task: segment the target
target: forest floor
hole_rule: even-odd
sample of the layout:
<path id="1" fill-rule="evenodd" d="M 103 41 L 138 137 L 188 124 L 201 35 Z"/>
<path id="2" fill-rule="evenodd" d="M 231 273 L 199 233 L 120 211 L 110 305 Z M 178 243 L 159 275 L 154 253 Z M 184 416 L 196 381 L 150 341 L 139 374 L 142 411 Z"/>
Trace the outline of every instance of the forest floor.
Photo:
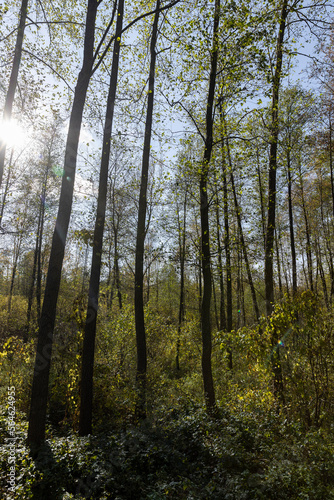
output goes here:
<path id="1" fill-rule="evenodd" d="M 257 412 L 237 413 L 221 408 L 219 420 L 211 420 L 200 407 L 190 407 L 182 411 L 166 410 L 163 418 L 155 421 L 149 420 L 137 425 L 130 424 L 118 429 L 101 429 L 93 436 L 83 438 L 70 431 L 48 427 L 47 441 L 34 459 L 25 444 L 27 423 L 20 419 L 16 427 L 15 462 L 15 495 L 9 492 L 10 443 L 5 424 L 5 414 L 1 420 L 1 498 L 54 500 L 61 499 L 131 499 L 135 500 L 154 499 L 211 499 L 221 500 L 264 499 L 314 499 L 325 500 L 334 498 L 334 438 L 330 433 L 319 429 L 304 430 L 299 424 L 289 422 L 275 411 L 264 414 Z"/>

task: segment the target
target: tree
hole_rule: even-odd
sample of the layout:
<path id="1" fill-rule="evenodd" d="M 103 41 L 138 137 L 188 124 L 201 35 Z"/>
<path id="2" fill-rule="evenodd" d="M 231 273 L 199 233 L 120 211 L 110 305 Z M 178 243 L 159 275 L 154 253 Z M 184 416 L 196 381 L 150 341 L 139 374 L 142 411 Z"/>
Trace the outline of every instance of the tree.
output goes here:
<path id="1" fill-rule="evenodd" d="M 68 230 L 72 204 L 78 145 L 85 99 L 90 79 L 94 61 L 94 46 L 96 14 L 100 2 L 96 0 L 88 0 L 85 30 L 84 50 L 82 67 L 77 80 L 71 114 L 65 151 L 64 169 L 56 225 L 53 236 L 43 303 L 39 327 L 38 339 L 32 387 L 28 434 L 28 442 L 32 445 L 39 446 L 45 436 L 45 428 L 49 377 L 56 310 L 66 238 Z"/>
<path id="2" fill-rule="evenodd" d="M 204 389 L 204 393 L 207 410 L 210 414 L 216 414 L 216 409 L 215 395 L 212 372 L 211 355 L 212 350 L 211 327 L 211 301 L 212 285 L 211 266 L 210 243 L 209 216 L 208 181 L 209 167 L 213 146 L 214 101 L 215 93 L 219 47 L 219 31 L 220 9 L 220 0 L 215 0 L 214 20 L 211 55 L 209 85 L 206 113 L 204 151 L 199 183 L 200 193 L 201 244 L 201 259 L 203 278 L 203 294 L 201 311 L 202 353 L 202 370 Z"/>
<path id="3" fill-rule="evenodd" d="M 291 256 L 292 286 L 293 295 L 295 296 L 297 292 L 297 263 L 293 206 L 293 183 L 298 161 L 301 155 L 301 150 L 306 132 L 305 128 L 312 118 L 314 112 L 313 99 L 312 95 L 295 86 L 290 88 L 284 89 L 282 93 L 279 119 L 280 123 L 280 146 L 285 159 L 285 167 L 288 186 L 288 203 L 289 229 Z"/>
<path id="4" fill-rule="evenodd" d="M 35 170 L 41 170 L 40 174 L 41 178 L 38 193 L 38 213 L 36 233 L 35 246 L 33 254 L 33 260 L 30 284 L 28 295 L 27 316 L 26 320 L 25 335 L 27 341 L 29 334 L 34 294 L 36 288 L 37 318 L 39 320 L 41 309 L 42 283 L 42 246 L 44 234 L 46 201 L 48 197 L 50 189 L 50 178 L 59 179 L 52 173 L 52 168 L 57 159 L 57 148 L 59 140 L 59 133 L 60 123 L 58 118 L 43 136 L 40 145 L 43 151 L 42 157 L 38 165 L 35 165 Z M 50 198 L 47 202 L 50 203 Z"/>
<path id="5" fill-rule="evenodd" d="M 104 129 L 99 185 L 97 209 L 93 242 L 93 250 L 88 300 L 82 357 L 81 384 L 81 393 L 79 434 L 82 435 L 92 434 L 93 381 L 93 375 L 95 344 L 97 313 L 98 315 L 98 304 L 102 256 L 103 236 L 106 210 L 108 177 L 108 170 L 110 158 L 110 148 L 114 109 L 117 86 L 118 74 L 124 6 L 124 0 L 119 0 L 118 7 L 112 65 L 109 88 Z"/>
<path id="6" fill-rule="evenodd" d="M 287 19 L 289 11 L 288 6 L 288 0 L 283 0 L 281 6 L 281 11 L 279 21 L 275 59 L 275 64 L 273 69 L 272 86 L 271 121 L 270 125 L 269 152 L 269 172 L 268 195 L 267 223 L 265 245 L 265 289 L 266 309 L 267 317 L 272 313 L 274 305 L 274 286 L 273 263 L 276 205 L 276 186 L 277 164 L 277 151 L 279 128 L 278 118 L 279 106 L 279 97 L 282 75 L 283 53 L 284 41 Z M 274 376 L 274 388 L 276 396 L 283 401 L 284 400 L 283 389 L 282 371 L 281 367 L 277 334 L 274 328 L 272 339 L 272 343 L 274 347 L 271 358 Z"/>
<path id="7" fill-rule="evenodd" d="M 279 108 L 279 96 L 282 77 L 283 52 L 286 24 L 289 11 L 288 6 L 288 0 L 283 0 L 281 6 L 281 12 L 279 22 L 275 60 L 275 64 L 273 69 L 272 86 L 271 120 L 270 127 L 270 135 L 269 142 L 270 146 L 269 157 L 269 174 L 268 197 L 267 222 L 265 245 L 265 276 L 266 310 L 268 317 L 273 310 L 274 298 L 273 258 L 275 226 L 276 198 L 277 151 L 279 128 L 278 118 Z M 277 359 L 274 364 L 279 363 Z"/>
<path id="8" fill-rule="evenodd" d="M 136 416 L 140 419 L 146 418 L 146 380 L 147 362 L 146 339 L 144 312 L 144 298 L 143 294 L 144 278 L 144 250 L 146 230 L 147 192 L 152 128 L 154 99 L 155 77 L 156 53 L 156 47 L 158 32 L 158 27 L 160 0 L 157 0 L 156 7 L 157 11 L 154 18 L 150 48 L 150 58 L 151 56 L 149 75 L 147 106 L 142 164 L 141 179 L 138 210 L 137 234 L 136 243 L 135 268 L 135 313 L 137 356 L 136 386 L 137 393 L 136 410 Z"/>
<path id="9" fill-rule="evenodd" d="M 176 353 L 176 369 L 180 371 L 180 358 L 181 336 L 181 330 L 184 322 L 185 314 L 185 268 L 186 252 L 187 248 L 186 243 L 186 229 L 187 213 L 188 191 L 188 187 L 186 183 L 183 195 L 183 200 L 182 207 L 183 215 L 182 213 L 178 201 L 176 202 L 177 210 L 178 249 L 180 266 L 180 290 L 179 301 L 178 324 L 177 334 Z"/>

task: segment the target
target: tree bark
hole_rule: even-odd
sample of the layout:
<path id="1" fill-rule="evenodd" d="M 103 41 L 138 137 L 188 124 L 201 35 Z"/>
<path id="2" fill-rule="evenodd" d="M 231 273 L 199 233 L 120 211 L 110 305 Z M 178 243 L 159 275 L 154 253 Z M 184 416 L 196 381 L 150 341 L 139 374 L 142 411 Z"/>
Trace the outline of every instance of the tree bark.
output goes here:
<path id="1" fill-rule="evenodd" d="M 294 228 L 293 217 L 292 194 L 292 180 L 291 171 L 290 148 L 290 139 L 289 141 L 287 152 L 287 165 L 288 187 L 288 194 L 289 216 L 289 224 L 290 240 L 291 252 L 292 274 L 292 288 L 293 296 L 295 296 L 297 292 L 297 273 L 296 254 L 295 245 Z"/>
<path id="2" fill-rule="evenodd" d="M 118 300 L 120 311 L 122 308 L 122 297 L 120 279 L 119 261 L 118 246 L 118 224 L 116 229 L 116 227 L 114 227 L 114 264 L 115 282 Z"/>
<path id="3" fill-rule="evenodd" d="M 227 165 L 225 155 L 225 147 L 224 140 L 222 140 L 223 156 L 223 193 L 224 201 L 223 199 L 224 215 L 224 240 L 226 264 L 226 303 L 227 307 L 226 318 L 226 329 L 229 334 L 232 330 L 233 322 L 233 316 L 232 285 L 231 255 L 230 237 L 229 216 L 228 198 L 227 181 Z M 233 363 L 232 352 L 230 348 L 228 348 L 228 366 L 231 371 L 233 367 Z"/>
<path id="4" fill-rule="evenodd" d="M 282 276 L 281 269 L 281 262 L 279 250 L 280 250 L 279 245 L 279 240 L 280 238 L 278 234 L 277 228 L 276 226 L 275 235 L 275 240 L 276 258 L 277 270 L 279 289 L 279 296 L 280 300 L 283 296 Z"/>
<path id="5" fill-rule="evenodd" d="M 179 250 L 180 258 L 180 292 L 179 303 L 178 326 L 177 334 L 176 353 L 176 369 L 180 371 L 180 357 L 181 335 L 181 330 L 184 320 L 185 309 L 184 304 L 184 271 L 185 265 L 186 243 L 186 226 L 187 204 L 187 191 L 186 189 L 183 205 L 183 224 L 181 225 L 179 210 L 179 206 L 177 211 L 178 221 Z"/>
<path id="6" fill-rule="evenodd" d="M 306 246 L 307 266 L 308 272 L 309 286 L 311 291 L 314 291 L 313 276 L 312 252 L 311 243 L 311 232 L 308 217 L 305 200 L 304 191 L 304 187 L 301 169 L 301 167 L 299 164 L 299 170 L 300 186 L 301 196 L 302 208 L 305 224 Z"/>
<path id="7" fill-rule="evenodd" d="M 283 54 L 284 38 L 288 13 L 288 0 L 283 0 L 277 40 L 276 58 L 276 62 L 273 79 L 272 98 L 270 135 L 269 170 L 268 202 L 267 225 L 265 247 L 265 289 L 266 311 L 267 316 L 270 316 L 273 311 L 274 303 L 274 288 L 273 265 L 276 202 L 276 183 L 277 161 L 277 149 L 279 129 L 278 119 L 279 93 L 281 81 Z M 272 345 L 278 347 L 273 349 L 271 358 L 274 377 L 274 392 L 277 398 L 282 402 L 284 401 L 282 371 L 280 360 L 277 331 L 274 330 L 272 336 Z"/>
<path id="8" fill-rule="evenodd" d="M 267 225 L 265 247 L 265 289 L 266 309 L 267 317 L 273 312 L 274 296 L 273 260 L 275 225 L 276 197 L 276 182 L 277 160 L 277 148 L 279 128 L 278 120 L 279 93 L 281 80 L 283 53 L 284 38 L 286 26 L 286 21 L 288 13 L 288 0 L 283 0 L 277 42 L 275 71 L 273 78 L 270 136 L 269 169 L 268 204 L 267 221 Z"/>
<path id="9" fill-rule="evenodd" d="M 256 321 L 258 321 L 260 317 L 260 314 L 257 301 L 256 294 L 251 272 L 248 256 L 247 248 L 245 242 L 241 220 L 241 211 L 238 200 L 234 181 L 234 177 L 232 167 L 232 163 L 229 146 L 228 139 L 226 139 L 227 149 L 228 158 L 230 167 L 230 177 L 233 194 L 235 209 L 237 220 L 240 239 L 241 246 L 245 263 L 248 280 L 251 291 L 254 313 L 255 313 Z M 224 127 L 226 131 L 226 125 L 224 122 Z"/>
<path id="10" fill-rule="evenodd" d="M 155 77 L 156 51 L 156 46 L 158 31 L 158 24 L 160 4 L 160 0 L 157 0 L 156 5 L 157 11 L 154 18 L 150 49 L 151 60 L 150 65 L 148 92 L 148 98 L 146 118 L 140 189 L 137 228 L 135 270 L 135 314 L 137 357 L 136 384 L 137 397 L 136 401 L 135 414 L 138 419 L 142 419 L 146 418 L 146 381 L 147 361 L 146 336 L 144 314 L 144 298 L 143 294 L 144 282 L 144 248 L 146 232 L 147 193 L 151 140 L 153 116 Z"/>
<path id="11" fill-rule="evenodd" d="M 262 184 L 262 180 L 260 166 L 259 155 L 258 148 L 257 151 L 257 164 L 256 162 L 257 168 L 256 167 L 257 172 L 257 176 L 259 188 L 260 203 L 261 215 L 261 227 L 263 239 L 263 247 L 265 251 L 266 228 L 265 213 L 264 193 L 263 195 L 263 193 L 264 189 Z"/>
<path id="12" fill-rule="evenodd" d="M 201 309 L 202 352 L 202 370 L 206 407 L 209 414 L 215 414 L 217 410 L 216 407 L 214 385 L 213 381 L 211 356 L 212 352 L 211 321 L 210 315 L 212 286 L 209 220 L 209 206 L 207 185 L 209 168 L 213 145 L 213 110 L 216 82 L 218 55 L 218 38 L 220 11 L 220 0 L 215 0 L 213 35 L 211 55 L 211 64 L 206 112 L 206 127 L 205 146 L 200 178 L 200 206 L 202 269 L 203 275 L 203 295 Z"/>
<path id="13" fill-rule="evenodd" d="M 216 237 L 217 241 L 218 263 L 219 285 L 220 290 L 219 313 L 219 324 L 218 329 L 221 331 L 226 329 L 226 315 L 225 311 L 224 284 L 224 278 L 222 258 L 222 251 L 220 231 L 220 218 L 219 203 L 218 194 L 217 179 L 215 179 L 216 190 L 215 194 L 216 216 Z"/>
<path id="14" fill-rule="evenodd" d="M 98 4 L 97 0 L 88 0 L 83 61 L 82 68 L 79 74 L 75 91 L 67 138 L 65 153 L 64 169 L 56 225 L 53 236 L 41 316 L 40 321 L 36 356 L 32 387 L 28 434 L 28 443 L 36 448 L 44 441 L 48 393 L 49 375 L 50 371 L 54 328 L 56 315 L 56 309 L 61 277 L 61 273 L 64 256 L 66 239 L 71 213 L 79 138 L 86 95 L 92 71 L 96 16 Z"/>
<path id="15" fill-rule="evenodd" d="M 37 264 L 37 258 L 39 243 L 40 234 L 41 218 L 41 207 L 40 205 L 39 213 L 37 229 L 36 236 L 36 240 L 34 253 L 33 260 L 32 272 L 29 289 L 28 296 L 28 302 L 26 320 L 24 339 L 26 341 L 28 340 L 30 329 L 31 313 L 33 301 L 34 291 L 36 278 Z"/>
<path id="16" fill-rule="evenodd" d="M 332 112 L 332 104 L 330 104 L 329 115 L 329 161 L 330 169 L 331 189 L 332 205 L 332 209 L 333 221 L 334 219 L 334 183 L 333 162 L 333 152 L 332 147 L 333 141 L 332 136 L 333 138 Z M 332 254 L 330 250 L 330 262 L 331 284 L 331 290 L 330 294 L 331 302 L 334 294 L 334 270 Z M 330 247 L 330 243 L 328 246 Z"/>
<path id="17" fill-rule="evenodd" d="M 42 285 L 42 245 L 44 228 L 45 212 L 45 203 L 47 183 L 48 179 L 49 171 L 51 167 L 51 152 L 50 150 L 48 157 L 42 191 L 40 210 L 41 212 L 41 216 L 39 232 L 37 251 L 37 263 L 36 286 L 36 291 L 37 313 L 37 317 L 39 321 L 41 313 L 41 307 Z"/>
<path id="18" fill-rule="evenodd" d="M 99 182 L 98 200 L 93 242 L 93 251 L 91 269 L 87 310 L 83 346 L 82 358 L 80 404 L 79 435 L 84 436 L 92 433 L 93 389 L 93 376 L 96 330 L 102 256 L 103 236 L 105 221 L 107 194 L 109 161 L 110 157 L 110 145 L 118 76 L 119 60 L 124 7 L 124 0 L 119 0 L 113 56 L 104 129 L 103 144 Z"/>
<path id="19" fill-rule="evenodd" d="M 23 236 L 22 232 L 20 232 L 20 233 L 14 242 L 14 250 L 13 265 L 12 269 L 10 285 L 8 297 L 7 308 L 7 314 L 8 322 L 9 322 L 11 311 L 12 300 L 15 280 L 17 269 L 18 260 L 20 252 Z"/>

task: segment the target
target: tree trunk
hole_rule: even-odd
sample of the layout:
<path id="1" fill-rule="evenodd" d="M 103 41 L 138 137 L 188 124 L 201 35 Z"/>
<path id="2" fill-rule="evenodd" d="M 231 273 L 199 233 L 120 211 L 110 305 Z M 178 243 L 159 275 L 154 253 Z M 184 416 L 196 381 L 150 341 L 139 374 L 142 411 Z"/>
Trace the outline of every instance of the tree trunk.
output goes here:
<path id="1" fill-rule="evenodd" d="M 185 260 L 186 248 L 186 226 L 187 204 L 187 192 L 186 190 L 183 206 L 183 224 L 181 225 L 179 210 L 179 208 L 177 213 L 178 217 L 178 228 L 179 242 L 180 264 L 180 292 L 179 303 L 178 326 L 177 334 L 176 355 L 176 369 L 180 371 L 180 358 L 181 334 L 181 330 L 184 320 L 184 275 Z"/>
<path id="2" fill-rule="evenodd" d="M 36 235 L 36 240 L 34 253 L 31 279 L 28 296 L 28 301 L 27 312 L 25 332 L 25 340 L 27 341 L 29 336 L 31 316 L 31 312 L 32 308 L 34 292 L 36 278 L 37 268 L 37 262 L 39 247 L 39 241 L 41 236 L 40 233 L 42 214 L 42 203 L 40 203 L 38 222 L 37 230 Z"/>
<path id="3" fill-rule="evenodd" d="M 277 160 L 277 148 L 279 129 L 278 119 L 279 99 L 279 93 L 281 80 L 284 38 L 288 13 L 288 0 L 283 0 L 277 42 L 276 57 L 273 81 L 271 115 L 269 165 L 268 207 L 267 218 L 267 226 L 265 246 L 265 289 L 266 313 L 269 317 L 273 310 L 274 300 L 273 254 L 274 250 L 275 221 L 276 203 L 276 182 Z M 282 374 L 282 370 L 280 360 L 277 334 L 275 330 L 272 335 L 272 345 L 277 345 L 277 349 L 273 349 L 271 357 L 274 377 L 274 392 L 277 398 L 282 402 L 284 401 Z"/>
<path id="4" fill-rule="evenodd" d="M 327 309 L 329 309 L 329 301 L 327 287 L 326 281 L 325 274 L 322 262 L 321 250 L 320 246 L 319 241 L 316 241 L 316 250 L 315 248 L 316 253 L 317 263 L 318 267 L 323 290 L 325 302 Z"/>
<path id="5" fill-rule="evenodd" d="M 305 201 L 303 181 L 301 169 L 300 164 L 299 166 L 300 188 L 301 192 L 301 196 L 302 208 L 305 224 L 306 246 L 307 266 L 308 272 L 309 286 L 311 291 L 314 291 L 313 278 L 312 250 L 311 247 L 311 235 Z"/>
<path id="6" fill-rule="evenodd" d="M 216 190 L 215 194 L 216 216 L 216 226 L 217 230 L 216 237 L 217 241 L 218 263 L 219 283 L 220 291 L 219 314 L 219 324 L 218 329 L 221 331 L 226 329 L 226 315 L 225 311 L 224 288 L 224 277 L 222 259 L 222 252 L 220 230 L 220 218 L 219 205 L 218 194 L 217 179 L 215 179 Z"/>
<path id="7" fill-rule="evenodd" d="M 222 140 L 223 156 L 223 194 L 224 198 L 223 202 L 224 210 L 224 229 L 225 231 L 224 240 L 226 263 L 226 303 L 227 307 L 226 320 L 226 329 L 229 334 L 232 331 L 233 321 L 233 316 L 232 289 L 232 281 L 231 258 L 230 237 L 229 218 L 228 201 L 227 178 L 227 167 L 225 155 L 225 147 L 224 140 Z M 232 351 L 229 346 L 228 348 L 228 366 L 231 371 L 233 367 Z"/>
<path id="8" fill-rule="evenodd" d="M 139 200 L 136 248 L 135 271 L 135 314 L 137 357 L 136 384 L 137 396 L 135 412 L 137 418 L 142 419 L 146 418 L 146 377 L 147 365 L 146 336 L 144 316 L 144 298 L 143 294 L 144 282 L 144 248 L 146 232 L 147 192 L 152 127 L 154 98 L 156 51 L 156 45 L 158 30 L 158 22 L 159 16 L 160 0 L 157 0 L 156 5 L 157 11 L 154 18 L 150 49 L 150 54 L 151 58 L 150 67 L 148 93 L 148 97 L 142 165 L 140 193 Z"/>
<path id="9" fill-rule="evenodd" d="M 319 268 L 321 281 L 322 283 L 325 301 L 327 309 L 329 309 L 329 300 L 326 279 L 324 270 L 322 262 L 321 250 L 320 241 L 320 234 L 315 241 L 315 250 Z M 327 236 L 327 232 L 326 227 L 323 206 L 324 208 L 323 199 L 323 178 L 322 173 L 320 167 L 320 184 L 319 188 L 320 192 L 320 205 L 322 228 L 323 236 L 326 242 L 325 247 L 326 248 L 329 237 L 329 230 Z M 331 269 L 331 266 L 328 267 Z"/>
<path id="10" fill-rule="evenodd" d="M 93 243 L 93 250 L 89 288 L 88 302 L 83 345 L 81 377 L 80 404 L 79 435 L 84 436 L 92 433 L 93 384 L 93 376 L 95 345 L 97 315 L 98 313 L 98 304 L 102 256 L 103 238 L 106 208 L 108 179 L 108 171 L 110 155 L 110 145 L 116 93 L 118 76 L 119 58 L 123 18 L 124 4 L 124 0 L 119 0 L 117 20 L 111 73 L 104 128 L 103 145 L 100 170 L 98 200 Z"/>
<path id="11" fill-rule="evenodd" d="M 44 441 L 49 378 L 56 311 L 66 239 L 71 213 L 79 138 L 86 95 L 92 71 L 96 16 L 98 4 L 96 0 L 88 0 L 83 62 L 75 90 L 66 144 L 64 168 L 56 225 L 53 236 L 41 316 L 40 321 L 36 356 L 32 387 L 28 434 L 28 444 L 38 447 Z"/>
<path id="12" fill-rule="evenodd" d="M 216 409 L 215 394 L 213 381 L 211 357 L 212 351 L 211 326 L 211 320 L 210 316 L 212 285 L 211 272 L 210 238 L 209 227 L 209 207 L 207 183 L 209 167 L 213 145 L 213 108 L 215 92 L 217 68 L 218 56 L 218 36 L 220 12 L 220 0 L 215 0 L 215 5 L 213 35 L 211 55 L 211 64 L 208 96 L 206 110 L 206 128 L 205 147 L 201 171 L 200 182 L 200 208 L 201 230 L 202 269 L 203 275 L 203 296 L 201 310 L 202 352 L 202 370 L 206 407 L 209 414 L 216 414 Z"/>
<path id="13" fill-rule="evenodd" d="M 259 153 L 257 148 L 257 176 L 259 188 L 260 201 L 261 217 L 261 227 L 263 239 L 264 251 L 265 249 L 265 238 L 266 231 L 265 210 L 265 206 L 264 199 L 261 172 L 260 168 Z"/>
<path id="14" fill-rule="evenodd" d="M 20 17 L 17 34 L 14 56 L 10 78 L 4 106 L 3 117 L 3 123 L 9 122 L 11 118 L 18 76 L 22 53 L 22 49 L 28 6 L 28 0 L 22 0 L 20 12 Z M 2 183 L 6 150 L 6 142 L 0 139 L 0 187 Z"/>
<path id="15" fill-rule="evenodd" d="M 22 241 L 23 236 L 21 231 L 16 240 L 16 245 L 14 241 L 14 257 L 12 271 L 11 276 L 10 287 L 8 296 L 7 311 L 7 316 L 9 322 L 11 311 L 12 299 L 13 295 L 15 279 L 17 269 L 17 265 L 21 247 Z"/>
<path id="16" fill-rule="evenodd" d="M 242 294 L 241 287 L 242 274 L 241 267 L 241 261 L 242 263 L 240 248 L 238 244 L 237 249 L 237 269 L 236 290 L 236 299 L 237 321 L 237 329 L 239 329 L 241 325 L 241 292 Z"/>
<path id="17" fill-rule="evenodd" d="M 248 256 L 247 248 L 245 243 L 242 226 L 241 219 L 241 211 L 237 197 L 232 167 L 232 163 L 229 146 L 228 139 L 226 139 L 227 151 L 229 161 L 230 169 L 230 177 L 233 194 L 235 209 L 237 220 L 241 246 L 245 263 L 248 280 L 251 291 L 254 313 L 255 313 L 256 321 L 258 321 L 260 317 L 260 314 L 256 297 L 256 294 L 251 272 Z M 226 133 L 226 123 L 224 123 L 224 128 Z"/>
<path id="18" fill-rule="evenodd" d="M 275 70 L 273 80 L 271 118 L 270 136 L 269 171 L 268 204 L 266 240 L 265 245 L 265 288 L 266 312 L 268 317 L 273 311 L 274 297 L 273 259 L 275 226 L 276 196 L 277 147 L 279 130 L 278 119 L 279 93 L 281 81 L 283 51 L 284 37 L 286 26 L 286 21 L 288 13 L 288 0 L 283 0 L 277 42 Z"/>
<path id="19" fill-rule="evenodd" d="M 295 296 L 297 292 L 297 272 L 296 255 L 295 244 L 294 229 L 293 218 L 292 195 L 292 179 L 291 172 L 290 149 L 290 141 L 289 141 L 287 153 L 287 164 L 288 186 L 288 193 L 289 215 L 289 224 L 290 240 L 291 252 L 292 274 L 292 288 L 293 296 Z"/>
<path id="20" fill-rule="evenodd" d="M 40 199 L 39 211 L 34 254 L 31 280 L 29 290 L 28 299 L 27 314 L 25 332 L 25 340 L 28 340 L 30 326 L 32 305 L 35 285 L 35 281 L 37 282 L 36 287 L 37 311 L 37 317 L 39 321 L 41 304 L 42 273 L 41 268 L 42 268 L 41 257 L 44 224 L 45 206 L 46 194 L 49 170 L 51 167 L 51 151 L 50 149 L 47 162 L 43 177 Z"/>
<path id="21" fill-rule="evenodd" d="M 38 320 L 40 319 L 41 311 L 42 282 L 42 245 L 44 228 L 45 210 L 45 204 L 46 192 L 49 170 L 51 167 L 51 152 L 49 152 L 45 175 L 43 183 L 41 203 L 41 219 L 39 231 L 38 245 L 37 254 L 37 263 L 36 286 L 36 292 L 37 312 L 37 316 Z"/>
<path id="22" fill-rule="evenodd" d="M 279 251 L 279 244 L 278 242 L 280 238 L 279 239 L 277 228 L 276 226 L 275 235 L 275 241 L 276 255 L 277 271 L 279 287 L 279 296 L 280 300 L 283 296 L 282 276 L 281 269 L 281 261 Z"/>
<path id="23" fill-rule="evenodd" d="M 332 209 L 333 221 L 334 219 L 334 182 L 333 163 L 332 138 L 333 134 L 332 117 L 332 104 L 329 112 L 329 159 L 330 169 L 331 189 L 332 205 Z M 331 299 L 331 303 L 334 293 L 334 267 L 333 263 L 332 252 L 330 251 L 330 261 L 331 283 L 331 291 L 330 295 Z M 329 245 L 330 247 L 330 243 L 328 241 Z"/>
<path id="24" fill-rule="evenodd" d="M 119 306 L 120 311 L 122 308 L 122 296 L 120 282 L 119 260 L 118 249 L 118 224 L 116 229 L 114 226 L 114 262 L 115 282 L 116 288 Z"/>

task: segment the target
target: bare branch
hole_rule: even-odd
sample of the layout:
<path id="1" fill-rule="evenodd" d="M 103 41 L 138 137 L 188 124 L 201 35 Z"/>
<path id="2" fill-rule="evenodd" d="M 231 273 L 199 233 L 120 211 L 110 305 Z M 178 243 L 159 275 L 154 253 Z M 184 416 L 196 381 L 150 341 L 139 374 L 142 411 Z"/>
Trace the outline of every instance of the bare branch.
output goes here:
<path id="1" fill-rule="evenodd" d="M 181 1 L 182 0 L 174 0 L 165 6 L 160 8 L 141 15 L 136 18 L 136 19 L 132 21 L 122 30 L 122 34 L 139 21 L 158 12 L 161 12 L 172 7 Z M 111 37 L 111 38 L 101 56 L 95 67 L 93 68 L 92 73 L 93 75 L 100 65 L 103 59 L 106 55 L 109 50 L 110 47 L 115 38 L 115 35 Z M 93 57 L 97 58 L 97 54 Z"/>
<path id="2" fill-rule="evenodd" d="M 35 54 L 32 53 L 26 49 L 22 49 L 22 53 L 23 52 L 29 55 L 33 58 L 34 58 L 46 66 L 65 83 L 69 90 L 74 93 L 74 91 L 72 88 L 60 73 L 56 70 L 48 63 L 39 57 Z"/>

